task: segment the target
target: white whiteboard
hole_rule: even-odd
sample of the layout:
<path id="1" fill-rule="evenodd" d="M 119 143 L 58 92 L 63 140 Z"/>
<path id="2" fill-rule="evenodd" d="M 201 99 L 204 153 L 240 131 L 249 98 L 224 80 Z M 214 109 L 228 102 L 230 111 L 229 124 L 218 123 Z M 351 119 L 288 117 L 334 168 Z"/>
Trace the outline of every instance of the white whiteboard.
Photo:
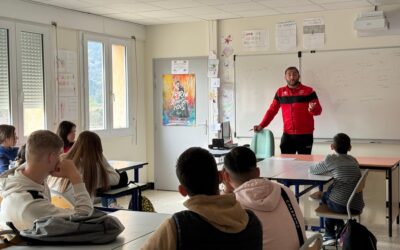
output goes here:
<path id="1" fill-rule="evenodd" d="M 275 54 L 265 55 L 235 56 L 235 114 L 236 120 L 235 124 L 236 132 L 236 137 L 252 137 L 254 132 L 248 131 L 255 125 L 259 124 L 272 101 L 278 88 L 285 85 L 284 72 L 287 67 L 293 66 L 298 67 L 299 61 L 296 53 L 289 54 Z M 283 129 L 283 124 L 281 116 L 281 111 L 279 111 L 275 118 L 268 127 L 273 132 L 274 136 L 281 136 Z"/>
<path id="2" fill-rule="evenodd" d="M 377 49 L 331 51 L 302 54 L 302 80 L 315 89 L 323 108 L 321 116 L 315 118 L 315 130 L 314 137 L 319 138 L 332 138 L 335 133 L 342 132 L 346 133 L 353 139 L 389 139 L 400 140 L 400 48 L 381 48 Z"/>
<path id="3" fill-rule="evenodd" d="M 400 47 L 398 48 L 390 48 L 326 51 L 318 51 L 314 53 L 303 53 L 301 60 L 301 80 L 304 84 L 314 88 L 320 100 L 323 110 L 321 116 L 315 116 L 315 138 L 332 138 L 336 133 L 341 132 L 347 133 L 352 139 L 367 139 L 400 140 Z M 236 137 L 252 137 L 252 132 L 247 131 L 260 122 L 273 99 L 277 88 L 285 85 L 284 76 L 284 70 L 290 66 L 298 66 L 297 54 L 273 54 L 271 55 L 249 56 L 237 56 L 235 61 L 236 119 Z M 282 119 L 280 111 L 268 127 L 273 131 L 275 137 L 280 137 L 283 130 Z"/>

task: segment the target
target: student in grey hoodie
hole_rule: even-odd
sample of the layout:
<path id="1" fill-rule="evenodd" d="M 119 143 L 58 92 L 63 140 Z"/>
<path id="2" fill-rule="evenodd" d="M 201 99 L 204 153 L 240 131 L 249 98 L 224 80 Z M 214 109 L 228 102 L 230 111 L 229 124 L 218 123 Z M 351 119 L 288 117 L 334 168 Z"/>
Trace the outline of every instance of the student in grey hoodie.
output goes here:
<path id="1" fill-rule="evenodd" d="M 93 211 L 93 206 L 92 202 L 79 173 L 74 164 L 71 160 L 66 160 L 60 161 L 60 155 L 63 151 L 63 142 L 57 135 L 50 131 L 44 130 L 39 130 L 31 134 L 28 138 L 26 146 L 26 158 L 27 162 L 16 169 L 12 169 L 4 173 L 0 178 L 0 195 L 3 199 L 1 204 L 0 219 L 0 228 L 7 228 L 6 222 L 10 221 L 20 230 L 32 228 L 33 222 L 37 219 L 48 216 L 62 216 L 76 214 L 84 216 L 91 215 Z M 51 198 L 49 188 L 45 181 L 49 175 L 68 178 L 71 182 L 73 186 L 76 201 L 76 205 L 74 209 L 61 209 L 51 204 Z"/>

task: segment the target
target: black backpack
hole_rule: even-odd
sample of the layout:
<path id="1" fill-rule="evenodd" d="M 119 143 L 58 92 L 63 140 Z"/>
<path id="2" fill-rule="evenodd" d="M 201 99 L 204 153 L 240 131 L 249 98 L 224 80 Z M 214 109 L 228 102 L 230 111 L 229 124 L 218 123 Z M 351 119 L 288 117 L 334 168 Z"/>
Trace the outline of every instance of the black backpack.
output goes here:
<path id="1" fill-rule="evenodd" d="M 358 249 L 369 250 L 377 250 L 377 240 L 375 236 L 364 226 L 359 223 L 354 219 L 349 219 L 339 234 L 340 239 L 339 240 L 341 246 L 343 250 L 354 250 Z"/>

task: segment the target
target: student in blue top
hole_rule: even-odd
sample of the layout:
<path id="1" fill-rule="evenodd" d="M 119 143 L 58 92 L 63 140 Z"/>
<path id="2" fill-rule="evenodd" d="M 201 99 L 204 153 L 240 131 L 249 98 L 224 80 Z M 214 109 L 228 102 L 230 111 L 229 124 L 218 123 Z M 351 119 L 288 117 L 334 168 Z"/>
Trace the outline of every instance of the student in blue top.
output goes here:
<path id="1" fill-rule="evenodd" d="M 0 174 L 9 169 L 9 166 L 12 161 L 14 161 L 17 155 L 18 151 L 18 147 L 15 147 L 18 138 L 15 131 L 15 127 L 11 125 L 2 124 L 1 126 L 0 124 Z"/>
<path id="2" fill-rule="evenodd" d="M 318 163 L 310 168 L 310 173 L 315 174 L 323 174 L 330 173 L 333 177 L 333 183 L 329 186 L 327 191 L 323 193 L 321 201 L 328 206 L 329 209 L 335 212 L 343 213 L 347 213 L 346 206 L 350 196 L 361 177 L 361 172 L 357 160 L 353 157 L 347 154 L 351 149 L 351 140 L 349 136 L 343 133 L 335 134 L 331 148 L 337 153 L 335 154 L 327 155 L 324 161 Z M 335 242 L 333 240 L 344 224 L 343 220 L 327 218 L 325 220 L 325 240 L 324 245 Z M 358 193 L 353 199 L 350 207 L 353 214 L 354 213 L 360 213 L 364 206 L 362 193 Z"/>

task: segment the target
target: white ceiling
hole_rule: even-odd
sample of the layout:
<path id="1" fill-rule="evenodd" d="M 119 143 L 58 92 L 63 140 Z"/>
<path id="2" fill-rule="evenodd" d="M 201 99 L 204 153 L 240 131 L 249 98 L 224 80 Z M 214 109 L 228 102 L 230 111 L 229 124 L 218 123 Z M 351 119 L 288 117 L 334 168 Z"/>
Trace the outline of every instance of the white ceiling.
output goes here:
<path id="1" fill-rule="evenodd" d="M 99 15 L 140 24 L 148 25 L 187 22 L 205 20 L 213 20 L 237 18 L 297 13 L 356 8 L 361 7 L 370 7 L 373 11 L 373 6 L 378 5 L 400 4 L 400 0 L 30 0 L 33 2 L 65 8 Z"/>

